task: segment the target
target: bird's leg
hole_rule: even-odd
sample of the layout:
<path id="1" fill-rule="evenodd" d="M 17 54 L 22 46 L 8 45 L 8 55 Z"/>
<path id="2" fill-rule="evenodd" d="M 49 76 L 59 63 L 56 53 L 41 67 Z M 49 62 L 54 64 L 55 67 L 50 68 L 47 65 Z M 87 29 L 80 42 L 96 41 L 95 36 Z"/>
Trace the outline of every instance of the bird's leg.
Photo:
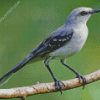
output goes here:
<path id="1" fill-rule="evenodd" d="M 86 84 L 86 80 L 85 77 L 84 77 L 81 75 L 76 71 L 72 68 L 66 64 L 65 63 L 63 58 L 61 61 L 62 64 L 70 70 L 75 74 L 78 79 L 79 77 L 79 81 L 80 83 L 82 79 L 83 83 L 83 89 Z"/>
<path id="2" fill-rule="evenodd" d="M 62 89 L 64 86 L 64 85 L 61 81 L 57 80 L 57 79 L 54 75 L 54 74 L 51 69 L 49 65 L 49 60 L 51 59 L 47 59 L 44 61 L 45 65 L 50 73 L 55 83 L 55 88 L 61 92 L 62 95 Z"/>

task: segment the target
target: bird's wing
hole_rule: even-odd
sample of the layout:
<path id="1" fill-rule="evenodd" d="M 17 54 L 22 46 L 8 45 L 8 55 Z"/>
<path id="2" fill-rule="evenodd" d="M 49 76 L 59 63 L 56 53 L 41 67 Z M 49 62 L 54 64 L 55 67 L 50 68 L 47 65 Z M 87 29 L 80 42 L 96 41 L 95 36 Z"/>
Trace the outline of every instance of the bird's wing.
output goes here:
<path id="1" fill-rule="evenodd" d="M 65 44 L 71 40 L 73 33 L 72 29 L 71 31 L 60 30 L 62 31 L 56 31 L 56 33 L 55 33 L 49 37 L 47 38 L 41 43 L 40 44 L 36 49 L 32 51 L 32 53 L 38 55 L 36 56 L 41 56 L 42 57 L 49 53 L 50 53 L 59 48 L 63 46 L 65 45 L 63 44 Z"/>
<path id="2" fill-rule="evenodd" d="M 59 31 L 54 32 L 54 34 L 47 38 L 35 49 L 23 60 L 13 68 L 5 74 L 0 78 L 0 85 L 1 85 L 6 82 L 7 78 L 8 80 L 10 76 L 11 76 L 16 72 L 22 68 L 33 59 L 34 59 L 39 56 L 42 57 L 43 57 L 47 54 L 54 51 L 55 50 L 63 46 L 64 46 L 65 43 L 69 42 L 72 37 L 73 33 L 73 31 L 69 31 L 69 32 L 64 30 L 64 31 L 61 30 Z"/>

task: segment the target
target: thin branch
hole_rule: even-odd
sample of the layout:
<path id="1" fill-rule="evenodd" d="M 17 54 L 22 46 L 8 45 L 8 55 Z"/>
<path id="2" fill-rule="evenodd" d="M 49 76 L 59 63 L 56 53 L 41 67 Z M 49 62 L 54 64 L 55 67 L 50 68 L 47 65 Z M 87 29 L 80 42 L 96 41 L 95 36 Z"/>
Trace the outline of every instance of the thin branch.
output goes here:
<path id="1" fill-rule="evenodd" d="M 3 98 L 24 98 L 28 96 L 39 94 L 49 93 L 53 92 L 57 92 L 58 90 L 55 89 L 54 82 L 50 82 L 52 83 L 39 83 L 35 85 L 22 87 L 19 87 L 7 89 L 0 89 L 0 99 Z M 82 86 L 83 83 L 82 82 L 78 82 L 80 81 L 76 78 L 71 80 L 62 81 L 64 84 L 64 86 L 62 90 L 67 90 Z M 95 81 L 100 80 L 100 70 L 97 71 L 92 73 L 84 76 L 86 78 L 87 84 L 91 83 Z"/>

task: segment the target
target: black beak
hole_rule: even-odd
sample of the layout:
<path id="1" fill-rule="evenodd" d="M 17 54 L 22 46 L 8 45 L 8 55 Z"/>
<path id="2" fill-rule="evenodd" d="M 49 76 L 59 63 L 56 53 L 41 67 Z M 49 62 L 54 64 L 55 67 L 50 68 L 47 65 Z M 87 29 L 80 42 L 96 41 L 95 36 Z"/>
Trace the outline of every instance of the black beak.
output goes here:
<path id="1" fill-rule="evenodd" d="M 98 10 L 93 10 L 90 12 L 88 13 L 92 14 L 99 13 L 100 11 L 100 9 L 96 9 Z"/>

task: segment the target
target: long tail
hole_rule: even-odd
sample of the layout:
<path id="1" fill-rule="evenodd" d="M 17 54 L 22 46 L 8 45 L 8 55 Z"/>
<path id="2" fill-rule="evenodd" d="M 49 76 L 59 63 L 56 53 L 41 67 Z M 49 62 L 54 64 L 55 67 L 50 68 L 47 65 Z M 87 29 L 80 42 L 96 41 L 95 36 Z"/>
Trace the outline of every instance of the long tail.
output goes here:
<path id="1" fill-rule="evenodd" d="M 16 72 L 22 68 L 29 62 L 36 57 L 34 56 L 36 55 L 31 54 L 28 56 L 22 61 L 18 64 L 12 69 L 5 74 L 0 78 L 0 85 L 2 85 L 7 82 L 8 79 Z"/>

